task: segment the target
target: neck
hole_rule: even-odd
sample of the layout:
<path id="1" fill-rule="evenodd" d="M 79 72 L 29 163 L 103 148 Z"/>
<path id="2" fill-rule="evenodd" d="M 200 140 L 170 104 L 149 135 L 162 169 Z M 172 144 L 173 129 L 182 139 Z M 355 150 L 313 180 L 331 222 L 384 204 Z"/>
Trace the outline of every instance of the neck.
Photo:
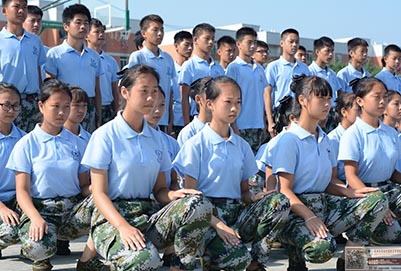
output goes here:
<path id="1" fill-rule="evenodd" d="M 306 115 L 302 112 L 298 121 L 298 125 L 310 133 L 315 135 L 317 138 L 317 127 L 319 120 L 310 118 L 310 117 Z"/>
<path id="2" fill-rule="evenodd" d="M 321 68 L 324 69 L 326 69 L 327 64 L 318 59 L 314 62 Z"/>
<path id="3" fill-rule="evenodd" d="M 20 38 L 20 36 L 21 38 L 24 32 L 24 30 L 22 26 L 22 25 L 9 24 L 8 22 L 7 26 L 7 30 L 11 33 L 15 35 Z"/>
<path id="4" fill-rule="evenodd" d="M 158 46 L 145 41 L 143 45 L 154 54 L 154 55 L 159 56 L 159 50 Z"/>
<path id="5" fill-rule="evenodd" d="M 247 63 L 250 64 L 252 63 L 252 59 L 251 56 L 248 56 L 240 52 L 239 55 L 239 57 Z"/>
<path id="6" fill-rule="evenodd" d="M 345 119 L 344 119 L 341 121 L 341 125 L 345 130 L 349 128 L 352 124 Z"/>
<path id="7" fill-rule="evenodd" d="M 197 47 L 195 47 L 194 52 L 195 55 L 209 62 L 210 64 L 210 54 L 207 53 L 202 51 Z"/>
<path id="8" fill-rule="evenodd" d="M 74 123 L 68 120 L 67 121 L 64 125 L 64 127 L 74 134 L 77 135 L 79 135 L 80 129 L 79 123 Z"/>
<path id="9" fill-rule="evenodd" d="M 353 67 L 360 72 L 362 72 L 363 65 L 361 65 L 363 64 L 359 62 L 354 60 L 351 60 L 350 62 Z"/>
<path id="10" fill-rule="evenodd" d="M 282 57 L 289 62 L 293 64 L 295 64 L 296 60 L 295 62 L 295 59 L 294 55 L 291 55 L 287 53 L 283 52 Z"/>
<path id="11" fill-rule="evenodd" d="M 127 123 L 134 131 L 138 133 L 142 132 L 144 123 L 143 125 L 144 120 L 143 115 L 136 112 L 132 112 L 126 108 L 122 113 L 122 116 Z"/>
<path id="12" fill-rule="evenodd" d="M 210 127 L 218 134 L 223 138 L 226 139 L 228 139 L 230 135 L 230 132 L 228 124 L 226 123 L 219 122 L 215 121 L 212 119 L 212 120 L 210 123 Z"/>
<path id="13" fill-rule="evenodd" d="M 182 66 L 182 65 L 187 59 L 187 58 L 181 55 L 177 54 L 175 60 L 178 65 Z"/>
<path id="14" fill-rule="evenodd" d="M 84 44 L 82 39 L 75 39 L 70 36 L 67 36 L 67 42 L 72 48 L 81 53 L 83 50 Z"/>
<path id="15" fill-rule="evenodd" d="M 397 122 L 398 121 L 393 118 L 387 117 L 385 115 L 382 122 L 387 125 L 391 127 L 396 128 Z"/>
<path id="16" fill-rule="evenodd" d="M 379 120 L 377 116 L 371 116 L 364 112 L 362 112 L 360 116 L 361 119 L 366 123 L 375 128 L 378 128 L 379 126 Z"/>
<path id="17" fill-rule="evenodd" d="M 204 110 L 200 109 L 199 112 L 198 117 L 197 115 L 198 119 L 199 120 L 203 123 L 205 123 L 210 122 L 211 118 L 210 113 L 206 112 L 206 110 Z"/>
<path id="18" fill-rule="evenodd" d="M 41 126 L 40 126 L 43 131 L 51 135 L 55 136 L 59 134 L 61 132 L 62 128 L 63 127 L 54 126 L 46 122 L 43 122 Z"/>
<path id="19" fill-rule="evenodd" d="M 4 135 L 8 135 L 10 134 L 12 129 L 12 124 L 10 123 L 6 123 L 8 124 L 0 124 L 0 133 Z"/>
<path id="20" fill-rule="evenodd" d="M 89 48 L 96 51 L 100 54 L 101 54 L 102 50 L 102 46 L 96 46 L 98 45 L 88 43 L 88 48 Z"/>

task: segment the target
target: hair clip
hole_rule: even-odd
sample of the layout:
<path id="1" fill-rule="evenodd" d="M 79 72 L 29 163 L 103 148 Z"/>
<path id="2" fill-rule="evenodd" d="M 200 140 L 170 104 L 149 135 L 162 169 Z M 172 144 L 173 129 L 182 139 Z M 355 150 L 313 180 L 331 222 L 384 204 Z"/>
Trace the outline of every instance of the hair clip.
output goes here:
<path id="1" fill-rule="evenodd" d="M 308 77 L 304 74 L 299 74 L 301 75 L 294 75 L 292 78 L 293 82 L 299 82 L 305 78 L 306 77 Z"/>

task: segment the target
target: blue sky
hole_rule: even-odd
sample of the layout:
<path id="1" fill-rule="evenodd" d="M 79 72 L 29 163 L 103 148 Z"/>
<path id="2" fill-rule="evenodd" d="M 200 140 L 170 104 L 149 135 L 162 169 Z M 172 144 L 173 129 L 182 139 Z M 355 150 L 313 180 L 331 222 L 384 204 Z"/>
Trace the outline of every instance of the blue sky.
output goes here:
<path id="1" fill-rule="evenodd" d="M 302 37 L 315 38 L 325 35 L 334 39 L 355 36 L 370 38 L 372 42 L 383 43 L 394 43 L 401 46 L 401 0 L 382 0 L 378 1 L 368 0 L 335 0 L 331 1 L 313 0 L 296 1 L 292 0 L 241 0 L 185 0 L 129 0 L 129 5 L 131 18 L 139 19 L 144 16 L 151 13 L 159 14 L 164 19 L 166 31 L 183 28 L 191 28 L 201 22 L 208 22 L 215 26 L 239 23 L 245 23 L 261 25 L 264 30 L 280 32 L 286 28 L 291 27 L 296 28 Z M 113 5 L 113 14 L 123 16 L 125 0 L 82 0 L 81 3 L 85 4 L 93 10 L 94 5 L 100 6 L 109 3 Z"/>

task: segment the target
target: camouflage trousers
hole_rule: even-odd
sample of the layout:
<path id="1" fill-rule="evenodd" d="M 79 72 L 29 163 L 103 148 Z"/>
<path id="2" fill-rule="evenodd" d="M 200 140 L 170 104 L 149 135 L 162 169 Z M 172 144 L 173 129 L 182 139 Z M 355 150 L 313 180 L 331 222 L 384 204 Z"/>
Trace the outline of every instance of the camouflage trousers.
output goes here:
<path id="1" fill-rule="evenodd" d="M 175 255 L 172 264 L 173 267 L 186 270 L 194 270 L 199 247 L 210 224 L 212 209 L 212 204 L 201 196 L 192 195 L 184 198 L 173 201 L 161 209 L 157 203 L 153 201 L 143 200 L 117 200 L 113 201 L 115 207 L 123 217 L 127 220 L 129 224 L 137 228 L 145 235 L 146 241 L 146 248 L 140 251 L 134 251 L 125 248 L 121 240 L 118 230 L 107 221 L 98 209 L 95 209 L 92 218 L 92 227 L 91 234 L 97 251 L 101 256 L 110 261 L 116 270 L 134 270 L 138 271 L 145 270 L 154 270 L 162 266 L 162 262 L 159 256 L 158 251 L 174 245 Z"/>
<path id="2" fill-rule="evenodd" d="M 96 129 L 97 128 L 96 121 L 96 110 L 94 102 L 90 102 L 88 105 L 88 108 L 87 113 L 84 119 L 81 124 L 84 129 L 90 133 L 93 133 Z"/>
<path id="3" fill-rule="evenodd" d="M 92 195 L 83 199 L 79 196 L 75 197 L 67 198 L 45 199 L 33 199 L 34 205 L 48 225 L 48 232 L 40 241 L 34 242 L 29 236 L 29 230 L 31 222 L 29 218 L 25 215 L 22 216 L 19 232 L 19 236 L 22 244 L 21 247 L 22 253 L 29 259 L 37 261 L 49 258 L 55 254 L 56 250 L 56 244 L 57 240 L 73 240 L 88 234 L 90 229 L 91 216 L 94 206 Z"/>
<path id="4" fill-rule="evenodd" d="M 19 228 L 18 225 L 14 226 L 4 224 L 0 218 L 0 250 L 2 250 L 11 245 L 15 244 L 19 242 L 18 231 Z M 20 214 L 21 212 L 17 206 L 17 203 L 15 198 L 11 200 L 3 203 L 5 206 L 17 213 Z"/>
<path id="5" fill-rule="evenodd" d="M 21 129 L 28 133 L 34 129 L 36 124 L 36 123 L 41 122 L 37 99 L 31 100 L 33 101 L 28 101 L 25 99 L 21 99 L 21 110 L 18 116 L 15 121 L 15 125 Z"/>
<path id="6" fill-rule="evenodd" d="M 107 105 L 109 106 L 102 106 L 102 116 L 101 123 L 102 125 L 113 119 L 114 119 L 115 115 L 116 115 L 114 110 L 113 109 L 111 105 Z"/>
<path id="7" fill-rule="evenodd" d="M 229 199 L 219 203 L 214 203 L 214 215 L 230 227 L 237 231 L 241 237 L 241 242 L 237 247 L 226 243 L 219 237 L 215 229 L 210 228 L 206 235 L 202 250 L 204 251 L 203 258 L 203 270 L 245 270 L 252 260 L 267 266 L 270 250 L 274 239 L 278 233 L 285 225 L 290 209 L 289 200 L 282 194 L 275 192 L 264 197 L 258 201 L 249 205 L 245 206 L 238 201 Z M 251 243 L 252 248 L 250 253 L 244 243 Z"/>
<path id="8" fill-rule="evenodd" d="M 248 142 L 251 147 L 251 148 L 255 155 L 262 144 L 263 140 L 263 129 L 243 129 L 245 130 L 240 130 L 240 136 Z"/>
<path id="9" fill-rule="evenodd" d="M 321 193 L 311 194 L 302 194 L 297 196 L 319 219 L 323 221 L 329 230 L 328 236 L 323 239 L 313 236 L 307 228 L 304 219 L 291 212 L 289 216 L 288 223 L 285 228 L 278 236 L 279 240 L 288 247 L 289 258 L 295 262 L 301 262 L 308 261 L 312 263 L 323 263 L 331 259 L 335 253 L 336 247 L 335 237 L 345 232 L 350 241 L 364 245 L 369 244 L 372 234 L 383 218 L 385 212 L 388 207 L 388 202 L 385 196 L 381 191 L 370 193 L 364 198 L 353 199 Z"/>
<path id="10" fill-rule="evenodd" d="M 401 244 L 401 225 L 400 227 L 401 219 L 401 184 L 390 183 L 389 185 L 382 186 L 381 191 L 386 195 L 389 202 L 389 207 L 392 212 L 397 216 L 394 219 L 394 223 L 390 226 L 386 225 L 383 221 L 379 224 L 373 234 L 372 241 L 373 244 L 378 245 Z"/>

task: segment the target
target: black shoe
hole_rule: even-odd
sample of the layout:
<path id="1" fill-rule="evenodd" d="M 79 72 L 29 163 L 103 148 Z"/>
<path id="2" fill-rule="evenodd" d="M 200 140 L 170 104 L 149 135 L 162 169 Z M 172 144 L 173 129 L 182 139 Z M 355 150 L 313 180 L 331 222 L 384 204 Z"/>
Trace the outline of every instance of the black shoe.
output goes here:
<path id="1" fill-rule="evenodd" d="M 293 260 L 289 259 L 289 268 L 288 266 L 287 271 L 308 271 L 308 267 L 307 269 L 306 264 L 303 260 L 303 262 L 294 262 Z"/>
<path id="2" fill-rule="evenodd" d="M 347 238 L 346 240 L 342 235 L 338 235 L 340 236 L 335 237 L 335 240 L 337 244 L 345 244 L 347 242 Z"/>
<path id="3" fill-rule="evenodd" d="M 341 258 L 338 258 L 336 264 L 336 270 L 339 271 L 345 271 L 345 260 Z"/>
<path id="4" fill-rule="evenodd" d="M 62 256 L 66 256 L 71 254 L 71 250 L 69 248 L 69 241 L 67 241 L 57 240 L 57 248 L 56 255 Z"/>
<path id="5" fill-rule="evenodd" d="M 163 266 L 168 267 L 170 267 L 173 259 L 173 253 L 169 253 L 171 254 L 164 254 L 162 258 L 163 262 Z"/>
<path id="6" fill-rule="evenodd" d="M 0 249 L 0 258 L 2 258 L 2 251 Z"/>

